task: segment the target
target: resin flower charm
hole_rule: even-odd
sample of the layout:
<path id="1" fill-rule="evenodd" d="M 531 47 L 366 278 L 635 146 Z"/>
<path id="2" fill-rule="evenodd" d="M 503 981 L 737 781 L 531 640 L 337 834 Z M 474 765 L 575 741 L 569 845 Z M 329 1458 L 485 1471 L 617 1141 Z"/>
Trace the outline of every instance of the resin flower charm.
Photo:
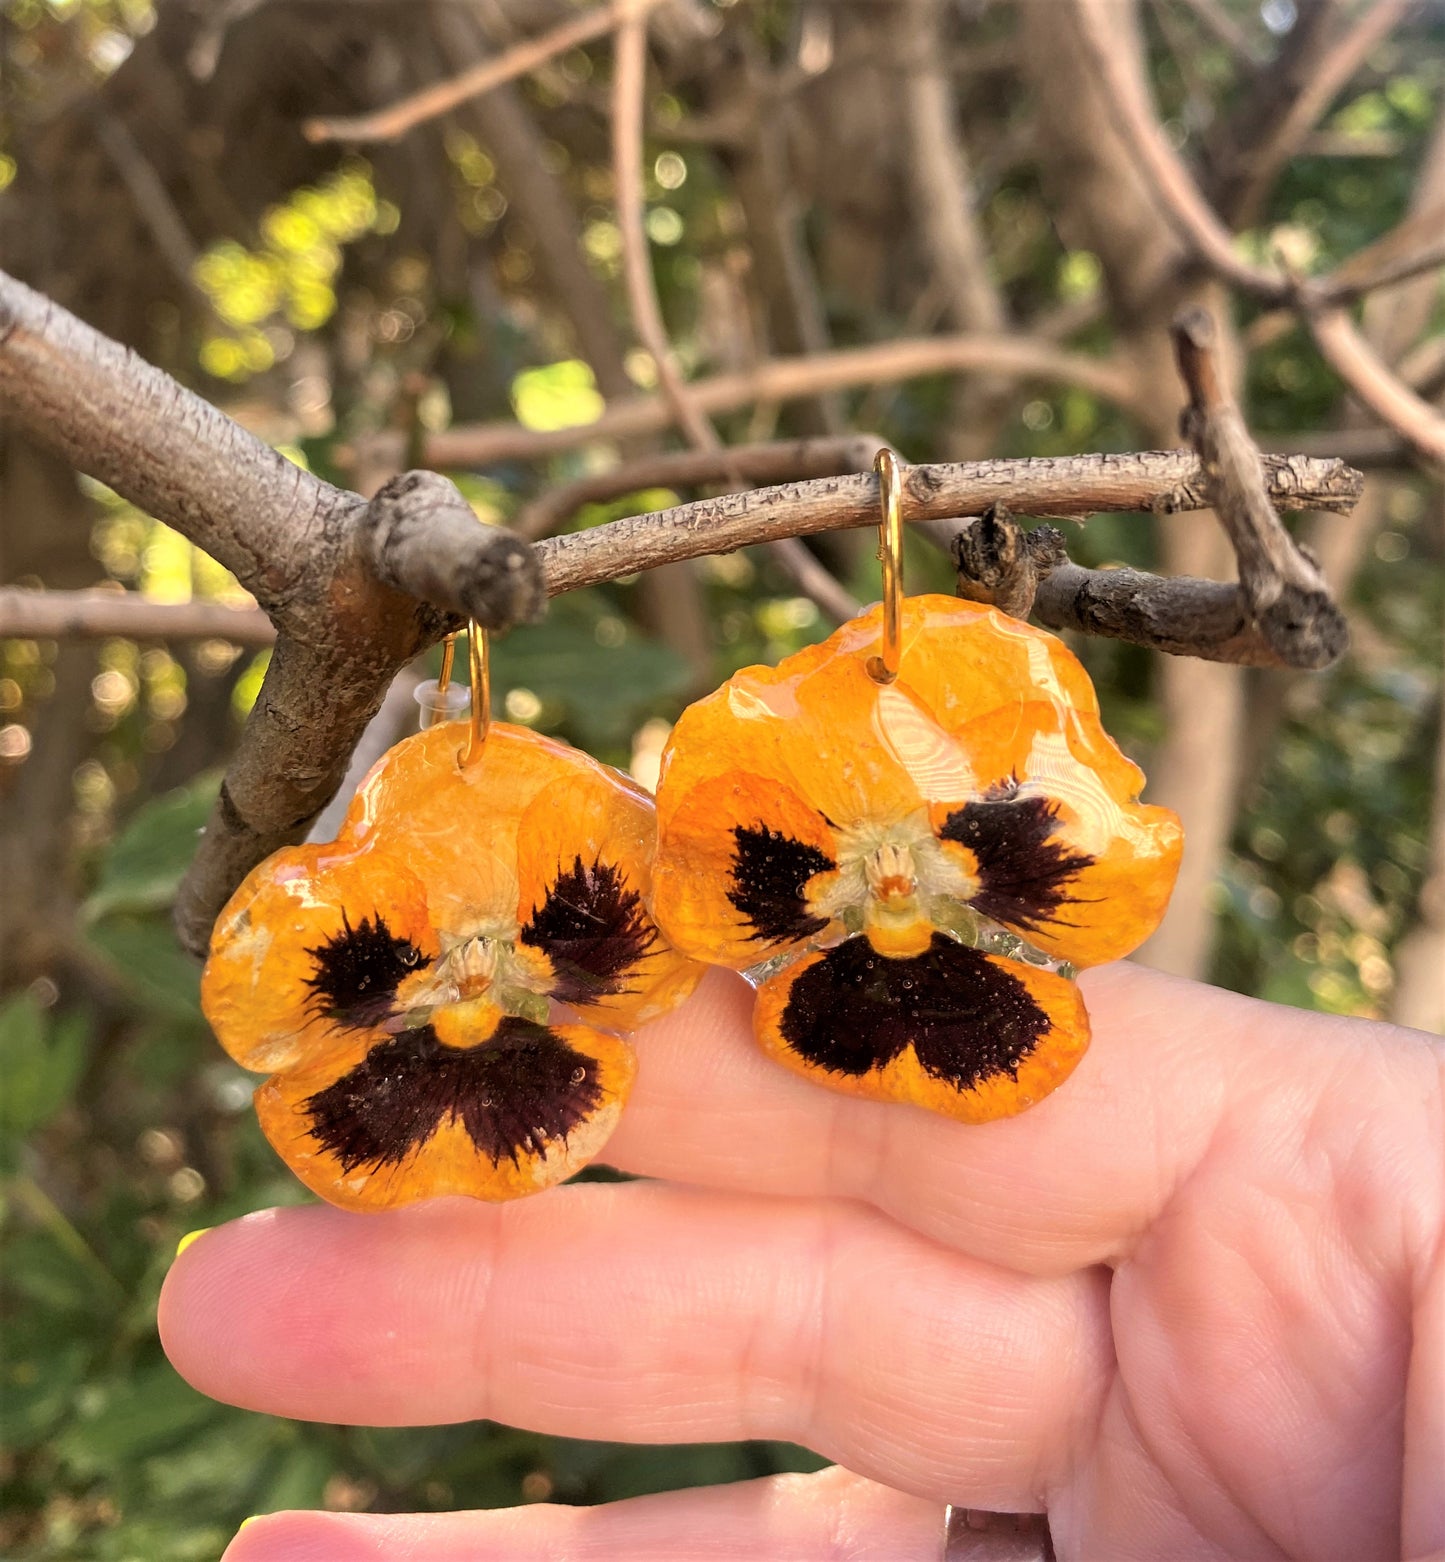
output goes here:
<path id="1" fill-rule="evenodd" d="M 1013 1114 L 1043 1097 L 1069 1074 L 1088 1043 L 1088 1019 L 1071 971 L 1125 955 L 1145 939 L 1161 919 L 1178 867 L 1183 837 L 1173 813 L 1136 802 L 1144 777 L 1103 732 L 1093 688 L 1078 661 L 1055 637 L 974 603 L 930 595 L 902 601 L 900 670 L 894 683 L 875 683 L 868 664 L 880 641 L 878 608 L 774 668 L 750 667 L 686 711 L 671 735 L 658 794 L 659 847 L 654 867 L 654 913 L 673 945 L 689 956 L 746 971 L 758 986 L 754 1027 L 764 1049 L 812 1079 L 859 1096 L 915 1102 L 969 1122 Z"/>
<path id="2" fill-rule="evenodd" d="M 588 756 L 524 729 L 494 723 L 476 764 L 458 763 L 460 725 L 449 723 L 406 739 L 385 756 L 358 790 L 336 842 L 279 851 L 250 874 L 217 922 L 202 986 L 203 1008 L 224 1048 L 244 1067 L 274 1074 L 256 1093 L 258 1116 L 268 1139 L 308 1188 L 347 1208 L 380 1208 L 452 1192 L 496 1200 L 531 1193 L 564 1179 L 597 1154 L 615 1125 L 636 1069 L 631 1047 L 617 1035 L 681 1001 L 701 971 L 667 946 L 645 908 L 655 828 L 647 793 Z M 554 1023 L 553 1004 L 565 1005 L 582 1023 Z"/>

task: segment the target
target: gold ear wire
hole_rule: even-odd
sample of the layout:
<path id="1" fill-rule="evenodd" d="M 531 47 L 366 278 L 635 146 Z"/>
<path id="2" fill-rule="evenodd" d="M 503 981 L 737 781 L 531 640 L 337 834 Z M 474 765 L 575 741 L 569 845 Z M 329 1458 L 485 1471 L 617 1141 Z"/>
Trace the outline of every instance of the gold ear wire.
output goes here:
<path id="1" fill-rule="evenodd" d="M 490 664 L 490 649 L 487 631 L 474 620 L 469 620 L 469 669 L 472 695 L 471 702 L 469 740 L 460 762 L 465 768 L 473 765 L 481 758 L 491 721 Z"/>
<path id="2" fill-rule="evenodd" d="M 438 694 L 444 697 L 449 686 L 453 668 L 456 633 L 455 630 L 444 638 L 441 664 L 437 680 Z"/>
<path id="3" fill-rule="evenodd" d="M 897 459 L 891 449 L 883 448 L 875 456 L 874 469 L 879 481 L 881 517 L 879 531 L 883 589 L 881 654 L 870 657 L 865 665 L 869 676 L 879 684 L 889 685 L 897 678 L 901 653 L 902 559 L 903 548 L 902 483 Z"/>

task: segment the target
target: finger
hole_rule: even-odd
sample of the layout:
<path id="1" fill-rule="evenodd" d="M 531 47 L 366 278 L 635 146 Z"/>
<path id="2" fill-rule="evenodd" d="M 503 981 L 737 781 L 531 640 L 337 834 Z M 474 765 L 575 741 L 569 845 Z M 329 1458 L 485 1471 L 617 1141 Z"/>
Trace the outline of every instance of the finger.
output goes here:
<path id="1" fill-rule="evenodd" d="M 587 1507 L 541 1504 L 519 1508 L 435 1515 L 358 1515 L 286 1512 L 245 1525 L 226 1552 L 223 1562 L 393 1562 L 399 1558 L 424 1558 L 431 1562 L 633 1562 L 824 1562 L 828 1557 L 860 1562 L 937 1562 L 942 1550 L 943 1510 L 939 1503 L 894 1491 L 835 1467 L 812 1475 L 786 1475 L 721 1487 L 668 1493 Z"/>
<path id="2" fill-rule="evenodd" d="M 952 1252 L 852 1203 L 753 1198 L 638 1183 L 576 1185 L 501 1208 L 454 1199 L 363 1218 L 320 1207 L 271 1211 L 205 1234 L 174 1265 L 159 1304 L 162 1339 L 175 1367 L 203 1392 L 234 1404 L 307 1420 L 392 1425 L 491 1419 L 544 1432 L 629 1441 L 777 1438 L 798 1442 L 889 1486 L 988 1509 L 1035 1509 L 1099 1402 L 1112 1360 L 1105 1289 L 1096 1273 L 1032 1280 Z"/>
<path id="3" fill-rule="evenodd" d="M 820 1089 L 769 1063 L 751 1039 L 752 992 L 739 978 L 715 971 L 684 1008 L 638 1033 L 640 1072 L 634 1095 L 605 1153 L 611 1163 L 640 1174 L 728 1189 L 860 1198 L 918 1230 L 968 1252 L 1040 1274 L 1120 1259 L 1201 1161 L 1226 1110 L 1243 1111 L 1247 1097 L 1308 1088 L 1320 1030 L 1332 1023 L 1121 963 L 1083 974 L 1095 1039 L 1072 1077 L 1048 1098 L 1018 1117 L 979 1125 L 963 1125 L 913 1107 L 865 1102 Z M 1330 1031 L 1340 1046 L 1354 1044 L 1346 1021 Z"/>

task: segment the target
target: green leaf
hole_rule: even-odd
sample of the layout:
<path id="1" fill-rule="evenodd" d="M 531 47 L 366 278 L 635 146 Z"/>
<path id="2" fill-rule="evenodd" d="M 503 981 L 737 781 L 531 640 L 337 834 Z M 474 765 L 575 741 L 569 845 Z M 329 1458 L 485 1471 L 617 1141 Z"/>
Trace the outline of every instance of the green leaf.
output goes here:
<path id="1" fill-rule="evenodd" d="M 493 654 L 493 680 L 505 707 L 505 690 L 529 690 L 586 748 L 623 745 L 652 707 L 683 692 L 689 672 L 681 658 L 664 646 L 624 629 L 619 619 L 603 619 L 604 635 L 616 637 L 614 644 L 599 639 L 598 628 L 588 623 L 560 621 L 517 630 L 498 643 Z"/>
<path id="2" fill-rule="evenodd" d="M 72 1011 L 59 1016 L 50 1015 L 29 994 L 21 994 L 0 1008 L 0 1143 L 9 1144 L 25 1138 L 45 1124 L 70 1099 L 85 1065 L 90 1031 L 85 1016 Z"/>
<path id="3" fill-rule="evenodd" d="M 178 946 L 168 918 L 153 916 L 117 915 L 103 919 L 88 931 L 88 940 L 112 966 L 117 979 L 149 1007 L 168 1017 L 202 1024 L 199 1001 L 200 967 Z"/>
<path id="4" fill-rule="evenodd" d="M 106 854 L 97 885 L 83 907 L 82 916 L 90 922 L 117 911 L 140 912 L 170 906 L 180 880 L 194 854 L 198 836 L 214 804 L 220 786 L 220 772 L 209 772 L 187 785 L 167 793 L 138 810 Z"/>
<path id="5" fill-rule="evenodd" d="M 133 1466 L 136 1461 L 190 1443 L 198 1432 L 224 1414 L 223 1409 L 191 1388 L 168 1366 L 157 1366 L 132 1376 L 112 1379 L 94 1387 L 85 1398 L 82 1415 L 56 1439 L 55 1450 L 73 1474 L 85 1480 L 105 1476 L 122 1465 Z"/>
<path id="6" fill-rule="evenodd" d="M 0 1389 L 0 1444 L 17 1454 L 43 1442 L 72 1409 L 72 1401 L 88 1365 L 91 1353 L 85 1345 L 70 1342 L 35 1358 L 13 1341 L 9 1346 Z"/>

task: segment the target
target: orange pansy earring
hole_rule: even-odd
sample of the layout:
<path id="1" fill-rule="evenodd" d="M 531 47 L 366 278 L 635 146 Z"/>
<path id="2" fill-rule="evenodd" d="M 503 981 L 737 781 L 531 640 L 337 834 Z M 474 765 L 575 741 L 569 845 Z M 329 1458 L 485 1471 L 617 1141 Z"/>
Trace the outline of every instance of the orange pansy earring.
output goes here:
<path id="1" fill-rule="evenodd" d="M 883 510 L 884 603 L 774 668 L 748 667 L 682 714 L 662 760 L 653 906 L 660 927 L 683 954 L 745 972 L 757 987 L 755 1031 L 766 1052 L 809 1078 L 854 1095 L 916 1103 L 969 1122 L 1014 1114 L 1042 1098 L 1070 1073 L 1088 1044 L 1088 1017 L 1072 975 L 1077 968 L 1125 956 L 1160 922 L 1178 869 L 1183 837 L 1174 813 L 1136 802 L 1144 777 L 1102 730 L 1096 696 L 1080 663 L 1055 637 L 985 606 L 940 596 L 901 597 L 901 479 L 891 451 L 877 460 Z"/>
<path id="2" fill-rule="evenodd" d="M 503 1200 L 552 1186 L 596 1156 L 614 1127 L 636 1072 L 632 1048 L 619 1035 L 685 998 L 701 969 L 669 948 L 647 910 L 655 816 L 649 795 L 613 769 L 533 731 L 488 721 L 484 634 L 472 625 L 472 725 L 447 721 L 404 740 L 387 753 L 361 785 L 334 842 L 285 849 L 252 870 L 218 920 L 202 982 L 202 1006 L 224 1048 L 244 1067 L 273 1074 L 256 1094 L 257 1113 L 267 1138 L 306 1186 L 349 1209 L 384 1208 L 444 1193 Z"/>

